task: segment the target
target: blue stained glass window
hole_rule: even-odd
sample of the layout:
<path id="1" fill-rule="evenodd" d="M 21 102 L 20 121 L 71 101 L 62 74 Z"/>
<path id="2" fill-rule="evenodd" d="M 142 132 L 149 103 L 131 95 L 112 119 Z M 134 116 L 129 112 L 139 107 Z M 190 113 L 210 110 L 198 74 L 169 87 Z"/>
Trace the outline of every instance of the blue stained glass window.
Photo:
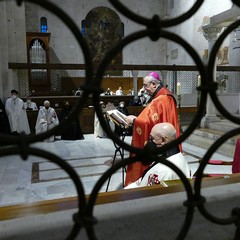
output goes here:
<path id="1" fill-rule="evenodd" d="M 85 20 L 82 20 L 82 24 L 81 31 L 83 36 L 85 36 Z"/>
<path id="2" fill-rule="evenodd" d="M 42 33 L 46 33 L 48 31 L 47 22 L 47 18 L 45 17 L 41 17 L 40 21 L 40 25 L 41 31 Z"/>

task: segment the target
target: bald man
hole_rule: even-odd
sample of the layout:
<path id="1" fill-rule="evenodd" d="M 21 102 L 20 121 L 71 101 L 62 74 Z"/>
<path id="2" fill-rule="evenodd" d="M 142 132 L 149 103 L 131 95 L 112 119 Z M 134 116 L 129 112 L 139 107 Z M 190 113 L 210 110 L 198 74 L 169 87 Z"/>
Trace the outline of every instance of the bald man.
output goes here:
<path id="1" fill-rule="evenodd" d="M 149 186 L 153 185 L 160 184 L 162 180 L 168 180 L 179 179 L 179 176 L 170 168 L 163 164 L 157 162 L 153 162 L 146 170 L 143 174 L 141 178 L 125 187 L 125 189 L 133 188 L 138 187 Z M 150 135 L 149 140 L 147 143 L 148 147 L 152 149 L 155 148 L 159 148 L 173 140 L 176 139 L 176 130 L 172 124 L 166 122 L 160 123 L 155 125 L 152 129 Z M 177 167 L 184 173 L 187 178 L 190 178 L 190 171 L 186 160 L 183 155 L 179 150 L 179 146 L 176 146 L 164 152 L 163 155 L 166 159 L 172 163 Z"/>
<path id="2" fill-rule="evenodd" d="M 50 103 L 47 99 L 45 102 L 44 100 L 44 107 L 41 107 L 38 113 L 38 115 L 35 128 L 36 132 L 36 134 L 39 134 L 45 132 L 54 127 L 58 125 L 59 123 L 58 117 L 55 111 L 51 106 L 50 108 Z M 50 142 L 54 141 L 54 136 L 51 136 L 51 137 L 45 140 L 46 141 Z"/>

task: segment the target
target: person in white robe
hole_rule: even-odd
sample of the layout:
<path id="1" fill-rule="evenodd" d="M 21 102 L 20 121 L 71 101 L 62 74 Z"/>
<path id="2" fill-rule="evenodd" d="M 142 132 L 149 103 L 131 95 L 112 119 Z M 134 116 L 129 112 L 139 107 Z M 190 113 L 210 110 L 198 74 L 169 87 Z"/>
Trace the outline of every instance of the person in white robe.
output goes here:
<path id="1" fill-rule="evenodd" d="M 141 178 L 125 187 L 127 189 L 139 187 L 150 186 L 160 184 L 164 185 L 164 180 L 170 180 L 179 179 L 177 173 L 167 166 L 161 163 L 157 162 L 153 162 L 144 172 Z M 157 124 L 153 127 L 151 131 L 150 136 L 148 143 L 148 147 L 153 148 L 160 147 L 176 138 L 176 130 L 172 124 L 164 122 L 166 123 L 161 123 Z M 175 146 L 162 154 L 168 161 L 172 163 L 177 167 L 184 173 L 187 178 L 190 178 L 190 171 L 186 160 L 183 154 L 179 151 L 179 146 Z"/>
<path id="2" fill-rule="evenodd" d="M 96 113 L 95 112 L 94 119 L 94 136 L 96 137 L 103 138 L 107 137 L 107 135 L 104 131 L 100 123 L 99 118 L 98 118 Z M 114 123 L 111 121 L 106 117 L 106 113 L 107 111 L 115 109 L 115 108 L 114 104 L 109 102 L 106 106 L 102 100 L 100 103 L 102 110 L 103 115 L 105 116 L 106 120 L 108 123 L 112 131 L 114 131 L 115 127 Z"/>
<path id="3" fill-rule="evenodd" d="M 47 99 L 45 102 L 44 100 L 44 106 L 40 108 L 38 114 L 35 128 L 36 132 L 36 134 L 39 134 L 47 131 L 51 129 L 59 124 L 59 120 L 54 108 L 50 107 L 50 103 Z M 54 140 L 54 135 L 44 140 L 48 142 L 53 142 Z"/>
<path id="4" fill-rule="evenodd" d="M 117 91 L 116 90 L 116 95 L 124 95 L 122 88 L 123 87 L 119 87 Z"/>
<path id="5" fill-rule="evenodd" d="M 30 134 L 30 129 L 26 112 L 26 109 L 24 108 L 24 104 L 23 100 L 18 97 L 18 91 L 14 89 L 11 92 L 11 98 L 8 98 L 6 101 L 5 106 L 5 110 L 7 114 L 9 121 L 10 128 L 11 132 L 13 135 L 17 135 L 22 133 L 26 134 Z"/>
<path id="6" fill-rule="evenodd" d="M 31 100 L 31 97 L 27 97 L 26 100 L 26 102 L 24 102 L 24 106 L 26 110 L 31 110 L 29 111 L 33 110 L 31 111 L 37 111 L 38 109 L 37 104 Z"/>

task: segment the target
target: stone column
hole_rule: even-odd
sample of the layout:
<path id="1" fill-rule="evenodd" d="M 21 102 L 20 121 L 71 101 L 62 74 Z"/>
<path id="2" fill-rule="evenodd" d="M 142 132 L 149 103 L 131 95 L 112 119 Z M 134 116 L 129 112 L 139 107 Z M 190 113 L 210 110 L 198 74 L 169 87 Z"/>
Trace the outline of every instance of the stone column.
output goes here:
<path id="1" fill-rule="evenodd" d="M 8 69 L 8 62 L 27 62 L 26 37 L 25 9 L 25 4 L 21 4 L 19 7 L 14 1 L 6 1 L 4 2 L 0 2 L 0 25 L 1 29 L 0 42 L 0 52 L 1 56 L 0 63 L 1 66 L 0 71 L 0 96 L 3 100 L 10 96 L 11 89 L 15 88 L 19 91 L 19 83 L 17 74 L 17 70 Z"/>
<path id="2" fill-rule="evenodd" d="M 231 36 L 230 40 L 229 49 L 229 65 L 232 66 L 240 66 L 240 57 L 239 59 L 240 53 L 240 27 L 238 27 L 232 32 L 230 36 Z M 227 89 L 228 93 L 233 93 L 240 92 L 240 74 L 237 70 L 237 72 L 228 72 L 227 74 L 228 78 L 227 85 Z"/>
<path id="3" fill-rule="evenodd" d="M 138 90 L 137 79 L 139 71 L 135 70 L 130 71 L 132 72 L 133 80 L 134 94 L 134 96 L 137 96 L 138 94 Z"/>
<path id="4" fill-rule="evenodd" d="M 223 27 L 218 26 L 214 26 L 210 24 L 208 25 L 202 26 L 204 36 L 208 42 L 208 49 L 209 55 L 210 55 L 212 48 L 218 37 L 218 34 L 221 32 L 222 28 Z M 201 121 L 201 127 L 205 127 L 204 128 L 208 127 L 209 123 L 212 122 L 220 121 L 220 119 L 216 114 L 216 109 L 211 99 L 210 95 L 208 95 L 207 99 L 206 114 Z M 214 71 L 213 76 L 214 81 L 216 81 L 216 64 L 214 67 Z"/>

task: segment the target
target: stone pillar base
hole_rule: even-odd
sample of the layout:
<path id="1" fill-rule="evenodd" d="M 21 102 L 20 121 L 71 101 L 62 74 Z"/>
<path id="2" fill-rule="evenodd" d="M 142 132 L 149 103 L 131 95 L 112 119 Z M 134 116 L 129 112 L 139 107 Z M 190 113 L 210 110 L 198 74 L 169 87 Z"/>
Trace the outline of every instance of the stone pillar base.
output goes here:
<path id="1" fill-rule="evenodd" d="M 221 121 L 220 117 L 214 116 L 206 116 L 202 118 L 200 126 L 202 128 L 207 128 L 209 127 L 209 123 L 215 122 L 219 122 Z"/>

